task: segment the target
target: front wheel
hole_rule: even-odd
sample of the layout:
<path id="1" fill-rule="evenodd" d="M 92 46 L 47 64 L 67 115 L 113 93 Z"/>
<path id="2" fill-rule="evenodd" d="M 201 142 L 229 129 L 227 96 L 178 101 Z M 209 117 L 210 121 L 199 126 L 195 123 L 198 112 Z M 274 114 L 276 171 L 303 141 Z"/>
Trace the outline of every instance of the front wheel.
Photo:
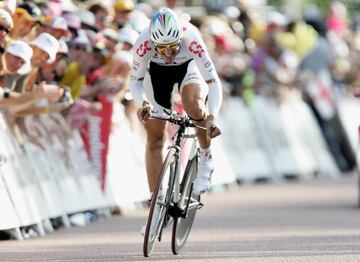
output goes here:
<path id="1" fill-rule="evenodd" d="M 176 169 L 176 161 L 177 163 L 176 153 L 175 149 L 170 149 L 162 167 L 156 188 L 152 196 L 148 218 L 146 228 L 144 239 L 143 248 L 143 253 L 145 257 L 150 256 L 153 250 L 156 239 L 158 236 L 159 242 L 164 223 L 167 219 L 168 214 L 167 213 L 172 195 L 173 188 L 174 184 L 174 180 Z"/>
<path id="2" fill-rule="evenodd" d="M 200 196 L 196 195 L 192 193 L 192 184 L 197 174 L 197 155 L 193 159 L 188 162 L 183 178 L 181 185 L 181 195 L 180 208 L 185 209 L 187 205 L 187 213 L 185 218 L 179 217 L 174 218 L 173 228 L 172 235 L 172 251 L 174 255 L 178 254 L 180 250 L 185 244 L 190 232 L 193 222 L 195 218 L 196 212 L 199 207 L 200 203 Z"/>

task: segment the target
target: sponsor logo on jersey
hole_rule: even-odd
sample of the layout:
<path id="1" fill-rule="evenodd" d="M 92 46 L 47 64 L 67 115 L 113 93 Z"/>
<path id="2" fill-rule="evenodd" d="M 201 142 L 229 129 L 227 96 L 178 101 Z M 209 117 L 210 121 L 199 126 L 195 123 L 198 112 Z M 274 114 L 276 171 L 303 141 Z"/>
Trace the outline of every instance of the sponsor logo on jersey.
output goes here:
<path id="1" fill-rule="evenodd" d="M 207 68 L 211 66 L 211 62 L 209 61 L 208 61 L 204 64 L 205 68 Z"/>
<path id="2" fill-rule="evenodd" d="M 151 50 L 150 44 L 149 40 L 144 41 L 141 45 L 140 43 L 140 45 L 136 50 L 136 54 L 141 57 L 143 57 L 147 52 Z"/>
<path id="3" fill-rule="evenodd" d="M 188 46 L 190 52 L 195 53 L 193 54 L 198 55 L 199 58 L 203 57 L 202 56 L 205 52 L 205 51 L 201 44 L 200 44 L 196 41 L 192 41 L 189 46 L 189 48 Z"/>
<path id="4" fill-rule="evenodd" d="M 134 60 L 133 65 L 134 67 L 139 68 L 140 68 L 141 65 L 142 64 Z"/>

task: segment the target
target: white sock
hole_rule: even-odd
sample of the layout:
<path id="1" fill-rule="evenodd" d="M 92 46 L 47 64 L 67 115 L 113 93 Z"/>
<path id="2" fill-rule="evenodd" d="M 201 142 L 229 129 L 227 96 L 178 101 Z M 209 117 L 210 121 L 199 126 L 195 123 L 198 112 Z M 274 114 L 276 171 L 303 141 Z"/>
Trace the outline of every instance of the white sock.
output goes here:
<path id="1" fill-rule="evenodd" d="M 210 147 L 203 149 L 204 148 L 200 148 L 200 155 L 203 156 L 207 156 L 211 154 L 211 148 Z"/>

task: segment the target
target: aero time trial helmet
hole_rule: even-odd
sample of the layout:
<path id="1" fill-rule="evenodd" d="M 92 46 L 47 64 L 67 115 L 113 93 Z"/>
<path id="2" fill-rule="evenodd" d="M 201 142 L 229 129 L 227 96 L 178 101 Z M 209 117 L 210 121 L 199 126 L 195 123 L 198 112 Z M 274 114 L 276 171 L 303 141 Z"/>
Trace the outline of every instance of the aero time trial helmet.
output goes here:
<path id="1" fill-rule="evenodd" d="M 150 28 L 151 40 L 157 45 L 165 45 L 180 42 L 182 35 L 182 30 L 180 21 L 178 17 L 174 11 L 168 8 L 161 8 L 152 16 Z"/>

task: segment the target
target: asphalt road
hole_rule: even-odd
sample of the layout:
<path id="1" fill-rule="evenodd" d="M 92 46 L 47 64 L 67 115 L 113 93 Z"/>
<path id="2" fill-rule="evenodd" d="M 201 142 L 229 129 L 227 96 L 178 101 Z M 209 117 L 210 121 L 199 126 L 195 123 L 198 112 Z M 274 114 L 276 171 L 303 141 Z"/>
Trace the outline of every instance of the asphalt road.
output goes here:
<path id="1" fill-rule="evenodd" d="M 206 207 L 199 211 L 193 229 L 182 254 L 175 256 L 171 255 L 170 238 L 171 229 L 166 231 L 163 241 L 156 246 L 151 258 L 142 257 L 142 236 L 138 233 L 146 218 L 146 209 L 124 216 L 115 216 L 109 219 L 96 222 L 84 227 L 73 227 L 69 229 L 62 229 L 42 237 L 21 241 L 0 241 L 0 261 L 168 261 L 292 261 L 360 261 L 360 210 L 357 205 L 357 181 L 355 176 L 338 179 L 322 179 L 274 184 L 250 185 L 234 186 L 223 192 L 212 193 L 203 198 Z"/>

